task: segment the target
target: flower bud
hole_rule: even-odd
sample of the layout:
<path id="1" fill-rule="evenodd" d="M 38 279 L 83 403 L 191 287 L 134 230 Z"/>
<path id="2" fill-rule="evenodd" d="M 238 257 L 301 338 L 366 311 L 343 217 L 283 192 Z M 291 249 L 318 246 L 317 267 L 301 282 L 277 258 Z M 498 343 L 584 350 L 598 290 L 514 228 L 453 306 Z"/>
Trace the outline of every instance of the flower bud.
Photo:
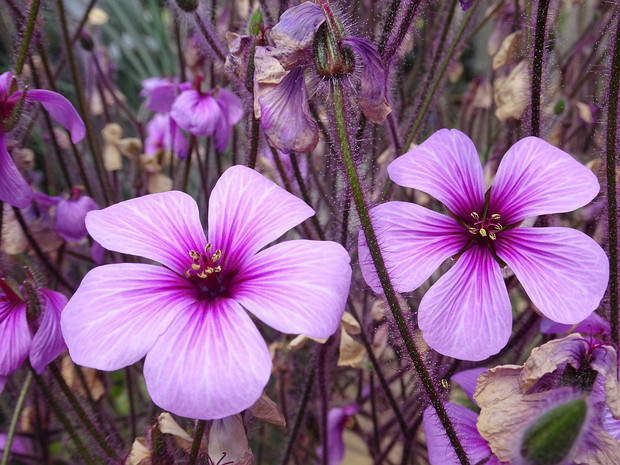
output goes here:
<path id="1" fill-rule="evenodd" d="M 526 463 L 533 465 L 554 465 L 563 463 L 576 442 L 585 423 L 588 407 L 585 399 L 579 398 L 559 406 L 543 415 L 531 426 L 525 431 L 520 452 Z"/>
<path id="2" fill-rule="evenodd" d="M 350 73 L 354 67 L 354 59 L 351 50 L 347 47 L 341 48 L 335 35 L 330 28 L 327 22 L 319 27 L 314 38 L 313 49 L 314 62 L 318 73 L 323 77 L 329 78 L 341 76 Z"/>

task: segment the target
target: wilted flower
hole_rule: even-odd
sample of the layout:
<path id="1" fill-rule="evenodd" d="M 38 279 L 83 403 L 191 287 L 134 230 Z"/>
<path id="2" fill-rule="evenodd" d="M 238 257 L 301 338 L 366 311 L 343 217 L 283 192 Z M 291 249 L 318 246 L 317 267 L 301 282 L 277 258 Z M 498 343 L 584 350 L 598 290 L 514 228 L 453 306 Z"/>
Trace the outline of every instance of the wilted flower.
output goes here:
<path id="1" fill-rule="evenodd" d="M 70 131 L 73 143 L 79 142 L 85 136 L 85 126 L 75 109 L 67 99 L 59 94 L 48 90 L 37 89 L 21 91 L 17 90 L 17 84 L 12 72 L 6 72 L 0 75 L 0 180 L 0 201 L 6 202 L 18 208 L 25 208 L 30 202 L 33 196 L 32 189 L 24 179 L 16 167 L 6 148 L 5 134 L 11 131 L 16 126 L 25 103 L 31 101 L 39 101 L 52 117 Z"/>
<path id="2" fill-rule="evenodd" d="M 319 76 L 326 79 L 352 75 L 356 69 L 355 55 L 359 56 L 359 67 L 361 71 L 359 95 L 357 99 L 362 110 L 369 120 L 379 123 L 383 121 L 391 109 L 385 97 L 385 71 L 379 54 L 374 45 L 364 38 L 353 36 L 345 36 L 345 32 L 325 2 L 320 5 L 310 2 L 306 2 L 288 9 L 281 17 L 279 23 L 272 28 L 269 37 L 274 47 L 256 47 L 255 62 L 255 83 L 254 92 L 258 97 L 260 108 L 257 112 L 270 144 L 284 152 L 309 152 L 318 144 L 318 127 L 310 115 L 304 71 L 313 68 Z M 326 25 L 326 21 L 335 22 L 330 30 Z M 335 49 L 337 57 L 330 55 Z M 339 37 L 330 37 L 335 32 Z M 324 10 L 330 13 L 327 17 Z M 337 42 L 327 44 L 331 40 Z M 327 53 L 329 47 L 334 48 Z"/>
<path id="3" fill-rule="evenodd" d="M 2 279 L 0 283 L 0 392 L 3 390 L 8 376 L 20 367 L 24 360 L 29 357 L 31 365 L 37 373 L 42 373 L 48 364 L 61 354 L 65 347 L 60 328 L 60 314 L 67 302 L 67 298 L 63 294 L 45 289 L 36 289 L 37 308 L 28 308 L 28 303 L 23 299 Z"/>
<path id="4" fill-rule="evenodd" d="M 469 138 L 459 131 L 445 129 L 435 133 L 421 145 L 392 162 L 387 169 L 391 179 L 399 184 L 426 192 L 445 204 L 449 217 L 419 206 L 402 202 L 389 202 L 370 210 L 392 282 L 398 292 L 409 292 L 417 288 L 449 257 L 457 259 L 455 265 L 429 289 L 419 305 L 418 323 L 429 346 L 445 355 L 467 360 L 482 360 L 504 348 L 511 332 L 512 308 L 500 270 L 507 265 L 512 269 L 534 304 L 548 318 L 561 323 L 578 323 L 596 309 L 606 289 L 609 273 L 608 259 L 601 247 L 582 232 L 562 227 L 534 228 L 518 227 L 524 219 L 538 215 L 572 211 L 594 199 L 600 188 L 596 175 L 566 153 L 537 138 L 529 137 L 514 144 L 503 157 L 492 187 L 485 194 L 482 168 L 474 146 Z M 379 294 L 382 290 L 363 233 L 359 234 L 360 263 L 365 280 Z"/>
<path id="5" fill-rule="evenodd" d="M 136 362 L 146 355 L 144 377 L 153 401 L 162 408 L 183 416 L 205 419 L 223 418 L 248 408 L 259 398 L 271 372 L 271 358 L 262 337 L 243 308 L 279 331 L 328 337 L 335 331 L 342 316 L 351 278 L 348 253 L 337 243 L 302 240 L 288 241 L 258 252 L 264 247 L 315 212 L 306 204 L 254 171 L 239 165 L 227 170 L 213 189 L 209 203 L 208 238 L 200 224 L 197 205 L 191 197 L 181 192 L 154 194 L 126 201 L 88 214 L 86 222 L 89 233 L 106 248 L 119 252 L 136 255 L 161 263 L 163 267 L 146 264 L 115 264 L 98 267 L 88 273 L 63 313 L 62 328 L 72 358 L 79 364 L 105 370 L 115 370 Z"/>

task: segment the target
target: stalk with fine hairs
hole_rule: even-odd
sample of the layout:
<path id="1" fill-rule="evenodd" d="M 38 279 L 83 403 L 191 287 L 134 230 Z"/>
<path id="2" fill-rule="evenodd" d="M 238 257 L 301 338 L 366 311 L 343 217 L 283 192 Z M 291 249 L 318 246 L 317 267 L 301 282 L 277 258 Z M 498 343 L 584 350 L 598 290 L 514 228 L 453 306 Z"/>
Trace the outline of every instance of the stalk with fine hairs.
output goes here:
<path id="1" fill-rule="evenodd" d="M 347 127 L 346 114 L 343 91 L 341 83 L 337 81 L 333 84 L 333 108 L 339 149 L 345 168 L 346 175 L 360 221 L 370 252 L 375 267 L 389 306 L 408 353 L 422 382 L 423 386 L 433 405 L 449 438 L 459 460 L 462 465 L 469 465 L 468 459 L 444 407 L 443 402 L 433 383 L 431 376 L 413 339 L 389 277 L 371 220 L 354 162 Z"/>

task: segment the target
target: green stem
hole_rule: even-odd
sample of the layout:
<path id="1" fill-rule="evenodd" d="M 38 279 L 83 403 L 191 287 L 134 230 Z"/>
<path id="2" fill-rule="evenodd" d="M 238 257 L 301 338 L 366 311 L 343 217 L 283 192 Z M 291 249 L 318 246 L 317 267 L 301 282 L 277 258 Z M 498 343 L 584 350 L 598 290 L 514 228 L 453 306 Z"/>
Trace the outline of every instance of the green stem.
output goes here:
<path id="1" fill-rule="evenodd" d="M 24 34 L 20 48 L 17 61 L 15 68 L 15 74 L 20 75 L 24 66 L 33 32 L 40 5 L 40 0 L 33 0 L 31 6 Z"/>
<path id="2" fill-rule="evenodd" d="M 15 407 L 9 428 L 0 465 L 7 465 L 10 453 L 11 446 L 15 433 L 22 408 L 32 380 L 32 373 L 28 372 Z"/>
<path id="3" fill-rule="evenodd" d="M 41 377 L 41 376 L 36 373 L 32 367 L 28 364 L 31 371 L 37 384 L 44 396 L 48 405 L 50 405 L 52 409 L 62 424 L 65 431 L 67 431 L 83 459 L 89 465 L 95 465 L 95 463 L 89 454 L 74 428 L 65 414 L 54 398 L 49 388 Z"/>
<path id="4" fill-rule="evenodd" d="M 117 453 L 112 449 L 105 439 L 95 427 L 85 411 L 65 381 L 60 371 L 56 365 L 52 363 L 48 367 L 51 373 L 75 412 L 90 434 L 106 454 L 109 457 L 117 461 L 121 460 Z"/>
<path id="5" fill-rule="evenodd" d="M 199 454 L 201 442 L 203 437 L 206 425 L 206 420 L 198 420 L 197 422 L 195 436 L 192 445 L 188 462 L 188 465 L 195 465 Z"/>
<path id="6" fill-rule="evenodd" d="M 352 195 L 369 250 L 387 301 L 407 351 L 438 416 L 462 465 L 469 465 L 468 459 L 445 409 L 441 398 L 434 385 L 428 370 L 410 332 L 395 291 L 392 285 L 378 242 L 366 203 L 353 158 L 348 134 L 343 91 L 340 83 L 336 82 L 333 89 L 333 106 L 338 140 L 347 178 L 351 189 Z"/>
<path id="7" fill-rule="evenodd" d="M 617 119 L 620 82 L 620 19 L 619 17 L 616 32 L 610 77 L 606 150 L 607 201 L 608 205 L 607 211 L 608 217 L 610 273 L 610 306 L 611 314 L 610 323 L 613 342 L 617 345 L 619 340 L 618 329 L 618 290 L 618 222 L 617 217 L 618 213 L 616 183 L 617 163 Z"/>

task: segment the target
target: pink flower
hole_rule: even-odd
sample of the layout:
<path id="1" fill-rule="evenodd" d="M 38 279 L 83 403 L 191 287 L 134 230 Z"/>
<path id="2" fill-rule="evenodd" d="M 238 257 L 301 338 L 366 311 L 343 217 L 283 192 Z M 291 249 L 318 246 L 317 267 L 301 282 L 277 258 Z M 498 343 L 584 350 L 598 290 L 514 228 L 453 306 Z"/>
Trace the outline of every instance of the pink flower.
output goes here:
<path id="1" fill-rule="evenodd" d="M 216 149 L 221 152 L 225 150 L 233 127 L 243 116 L 243 107 L 241 102 L 235 94 L 225 89 L 217 88 L 205 93 L 200 90 L 190 89 L 182 91 L 179 96 L 175 99 L 170 112 L 170 117 L 183 129 L 197 136 L 215 136 Z M 200 88 L 200 79 L 197 79 L 196 87 Z"/>
<path id="2" fill-rule="evenodd" d="M 18 91 L 12 72 L 6 72 L 0 75 L 0 180 L 0 201 L 6 202 L 19 208 L 24 208 L 32 201 L 33 193 L 31 188 L 19 172 L 6 149 L 5 134 L 13 129 L 19 116 L 20 106 L 27 101 L 39 101 L 52 117 L 70 131 L 73 143 L 79 142 L 85 136 L 85 126 L 75 109 L 66 98 L 52 91 L 36 89 L 24 91 Z"/>
<path id="3" fill-rule="evenodd" d="M 156 114 L 147 125 L 147 136 L 145 140 L 145 153 L 149 155 L 155 154 L 159 149 L 168 150 L 176 154 L 181 160 L 186 157 L 188 148 L 186 140 L 176 122 L 171 118 L 169 114 Z"/>
<path id="4" fill-rule="evenodd" d="M 116 370 L 136 362 L 146 355 L 144 372 L 147 388 L 154 402 L 162 408 L 182 416 L 205 419 L 224 418 L 248 408 L 259 398 L 270 376 L 271 360 L 266 344 L 245 309 L 276 330 L 288 333 L 301 333 L 321 338 L 329 337 L 338 327 L 347 297 L 351 275 L 348 253 L 337 243 L 293 239 L 261 250 L 315 212 L 306 204 L 254 171 L 241 166 L 233 166 L 226 171 L 212 191 L 208 212 L 208 238 L 200 224 L 198 208 L 191 196 L 175 191 L 145 196 L 88 213 L 86 223 L 89 234 L 106 248 L 159 262 L 162 266 L 140 263 L 103 265 L 89 272 L 62 314 L 62 328 L 71 356 L 76 363 L 104 370 Z"/>
<path id="5" fill-rule="evenodd" d="M 571 324 L 580 322 L 598 307 L 606 288 L 609 275 L 609 261 L 599 245 L 580 231 L 562 227 L 532 228 L 518 227 L 524 219 L 543 214 L 569 212 L 586 204 L 596 196 L 600 187 L 596 176 L 566 153 L 538 138 L 528 137 L 514 144 L 504 156 L 496 175 L 494 184 L 485 194 L 483 173 L 475 147 L 469 138 L 459 131 L 443 129 L 437 132 L 422 144 L 391 163 L 388 169 L 391 179 L 398 184 L 426 192 L 444 204 L 449 215 L 443 215 L 420 206 L 401 202 L 389 202 L 374 208 L 371 213 L 392 282 L 398 292 L 410 292 L 425 282 L 446 259 L 454 257 L 457 263 L 426 292 L 419 306 L 418 324 L 428 345 L 442 354 L 466 360 L 482 360 L 504 348 L 511 332 L 512 309 L 500 269 L 508 264 L 534 304 L 547 317 L 557 322 Z M 360 263 L 365 280 L 378 294 L 382 292 L 363 234 L 359 236 Z"/>
<path id="6" fill-rule="evenodd" d="M 67 301 L 66 297 L 58 292 L 42 289 L 37 290 L 41 305 L 40 314 L 36 314 L 28 309 L 27 303 L 11 289 L 4 280 L 0 280 L 0 338 L 2 349 L 0 353 L 0 393 L 3 390 L 8 376 L 18 369 L 27 357 L 31 358 L 30 363 L 37 373 L 42 373 L 47 365 L 60 355 L 65 348 L 64 342 L 60 329 L 60 314 Z"/>

